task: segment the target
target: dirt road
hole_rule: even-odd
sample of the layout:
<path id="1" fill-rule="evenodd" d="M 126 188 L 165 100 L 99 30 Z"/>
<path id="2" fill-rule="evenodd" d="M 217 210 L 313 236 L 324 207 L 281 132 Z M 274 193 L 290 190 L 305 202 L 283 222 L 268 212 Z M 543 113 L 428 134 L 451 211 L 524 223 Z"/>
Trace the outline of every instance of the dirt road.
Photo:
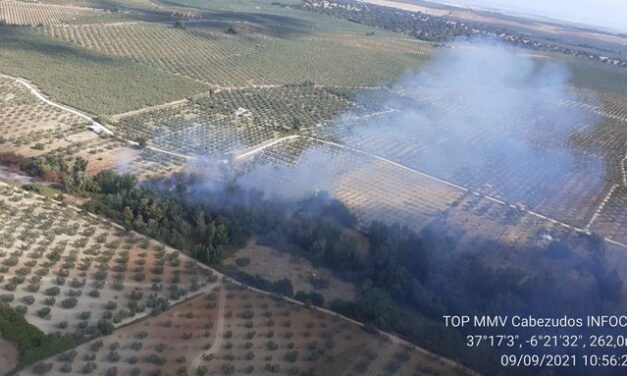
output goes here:
<path id="1" fill-rule="evenodd" d="M 215 337 L 212 346 L 206 351 L 202 353 L 195 357 L 190 368 L 193 374 L 196 374 L 196 371 L 199 367 L 204 357 L 208 356 L 208 355 L 217 353 L 221 347 L 224 334 L 224 319 L 226 298 L 225 293 L 225 289 L 221 287 L 218 296 L 218 310 L 216 322 L 215 327 Z"/>

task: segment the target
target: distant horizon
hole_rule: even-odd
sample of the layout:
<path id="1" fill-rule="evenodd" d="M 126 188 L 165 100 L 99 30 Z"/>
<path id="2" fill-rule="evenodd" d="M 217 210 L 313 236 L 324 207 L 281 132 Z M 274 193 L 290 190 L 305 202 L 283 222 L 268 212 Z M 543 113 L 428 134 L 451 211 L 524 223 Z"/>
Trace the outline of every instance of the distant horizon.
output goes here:
<path id="1" fill-rule="evenodd" d="M 549 1 L 539 0 L 524 0 L 515 2 L 511 0 L 426 0 L 433 3 L 448 4 L 455 4 L 464 6 L 489 8 L 520 13 L 524 13 L 540 17 L 544 17 L 567 22 L 581 24 L 605 30 L 611 29 L 616 32 L 627 33 L 627 1 L 619 0 L 553 0 Z"/>

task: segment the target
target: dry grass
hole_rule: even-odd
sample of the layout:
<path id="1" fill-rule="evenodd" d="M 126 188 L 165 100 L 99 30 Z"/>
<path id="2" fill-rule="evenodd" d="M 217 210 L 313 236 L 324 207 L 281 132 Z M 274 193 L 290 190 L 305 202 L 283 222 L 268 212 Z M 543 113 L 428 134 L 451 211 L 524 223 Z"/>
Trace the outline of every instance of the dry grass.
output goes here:
<path id="1" fill-rule="evenodd" d="M 307 259 L 278 251 L 272 248 L 257 244 L 252 238 L 245 248 L 239 250 L 223 261 L 223 266 L 232 267 L 252 275 L 258 274 L 264 278 L 273 281 L 288 278 L 294 287 L 294 291 L 317 292 L 323 295 L 327 303 L 337 299 L 341 299 L 349 301 L 354 300 L 357 294 L 355 286 L 338 278 L 328 269 L 322 267 L 316 268 Z M 320 289 L 315 289 L 311 282 L 313 277 L 325 280 L 328 284 L 328 288 Z M 250 258 L 250 263 L 245 266 L 238 266 L 235 261 L 239 258 Z"/>

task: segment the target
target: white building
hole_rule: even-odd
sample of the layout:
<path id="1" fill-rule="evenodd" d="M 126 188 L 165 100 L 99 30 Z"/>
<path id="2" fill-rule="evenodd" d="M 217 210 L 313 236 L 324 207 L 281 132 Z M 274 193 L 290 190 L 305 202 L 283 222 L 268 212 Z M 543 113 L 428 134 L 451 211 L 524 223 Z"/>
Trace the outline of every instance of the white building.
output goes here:
<path id="1" fill-rule="evenodd" d="M 242 107 L 240 107 L 233 113 L 236 114 L 234 115 L 239 117 L 249 112 L 250 111 Z"/>

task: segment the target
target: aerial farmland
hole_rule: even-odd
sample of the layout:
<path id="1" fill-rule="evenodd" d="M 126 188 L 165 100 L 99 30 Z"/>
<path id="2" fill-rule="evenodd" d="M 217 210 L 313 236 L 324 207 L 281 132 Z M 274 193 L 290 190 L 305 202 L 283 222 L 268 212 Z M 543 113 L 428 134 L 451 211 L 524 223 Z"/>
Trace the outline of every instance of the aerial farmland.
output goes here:
<path id="1" fill-rule="evenodd" d="M 414 5 L 346 0 L 188 0 L 43 0 L 39 2 L 0 0 L 0 364 L 0 375 L 95 375 L 453 375 L 504 374 L 502 348 L 473 348 L 467 340 L 478 332 L 443 325 L 443 315 L 539 314 L 548 316 L 617 314 L 627 308 L 627 148 L 627 73 L 623 35 L 541 21 L 533 28 L 517 17 L 429 3 Z M 519 375 L 563 371 L 549 366 L 521 368 Z"/>

